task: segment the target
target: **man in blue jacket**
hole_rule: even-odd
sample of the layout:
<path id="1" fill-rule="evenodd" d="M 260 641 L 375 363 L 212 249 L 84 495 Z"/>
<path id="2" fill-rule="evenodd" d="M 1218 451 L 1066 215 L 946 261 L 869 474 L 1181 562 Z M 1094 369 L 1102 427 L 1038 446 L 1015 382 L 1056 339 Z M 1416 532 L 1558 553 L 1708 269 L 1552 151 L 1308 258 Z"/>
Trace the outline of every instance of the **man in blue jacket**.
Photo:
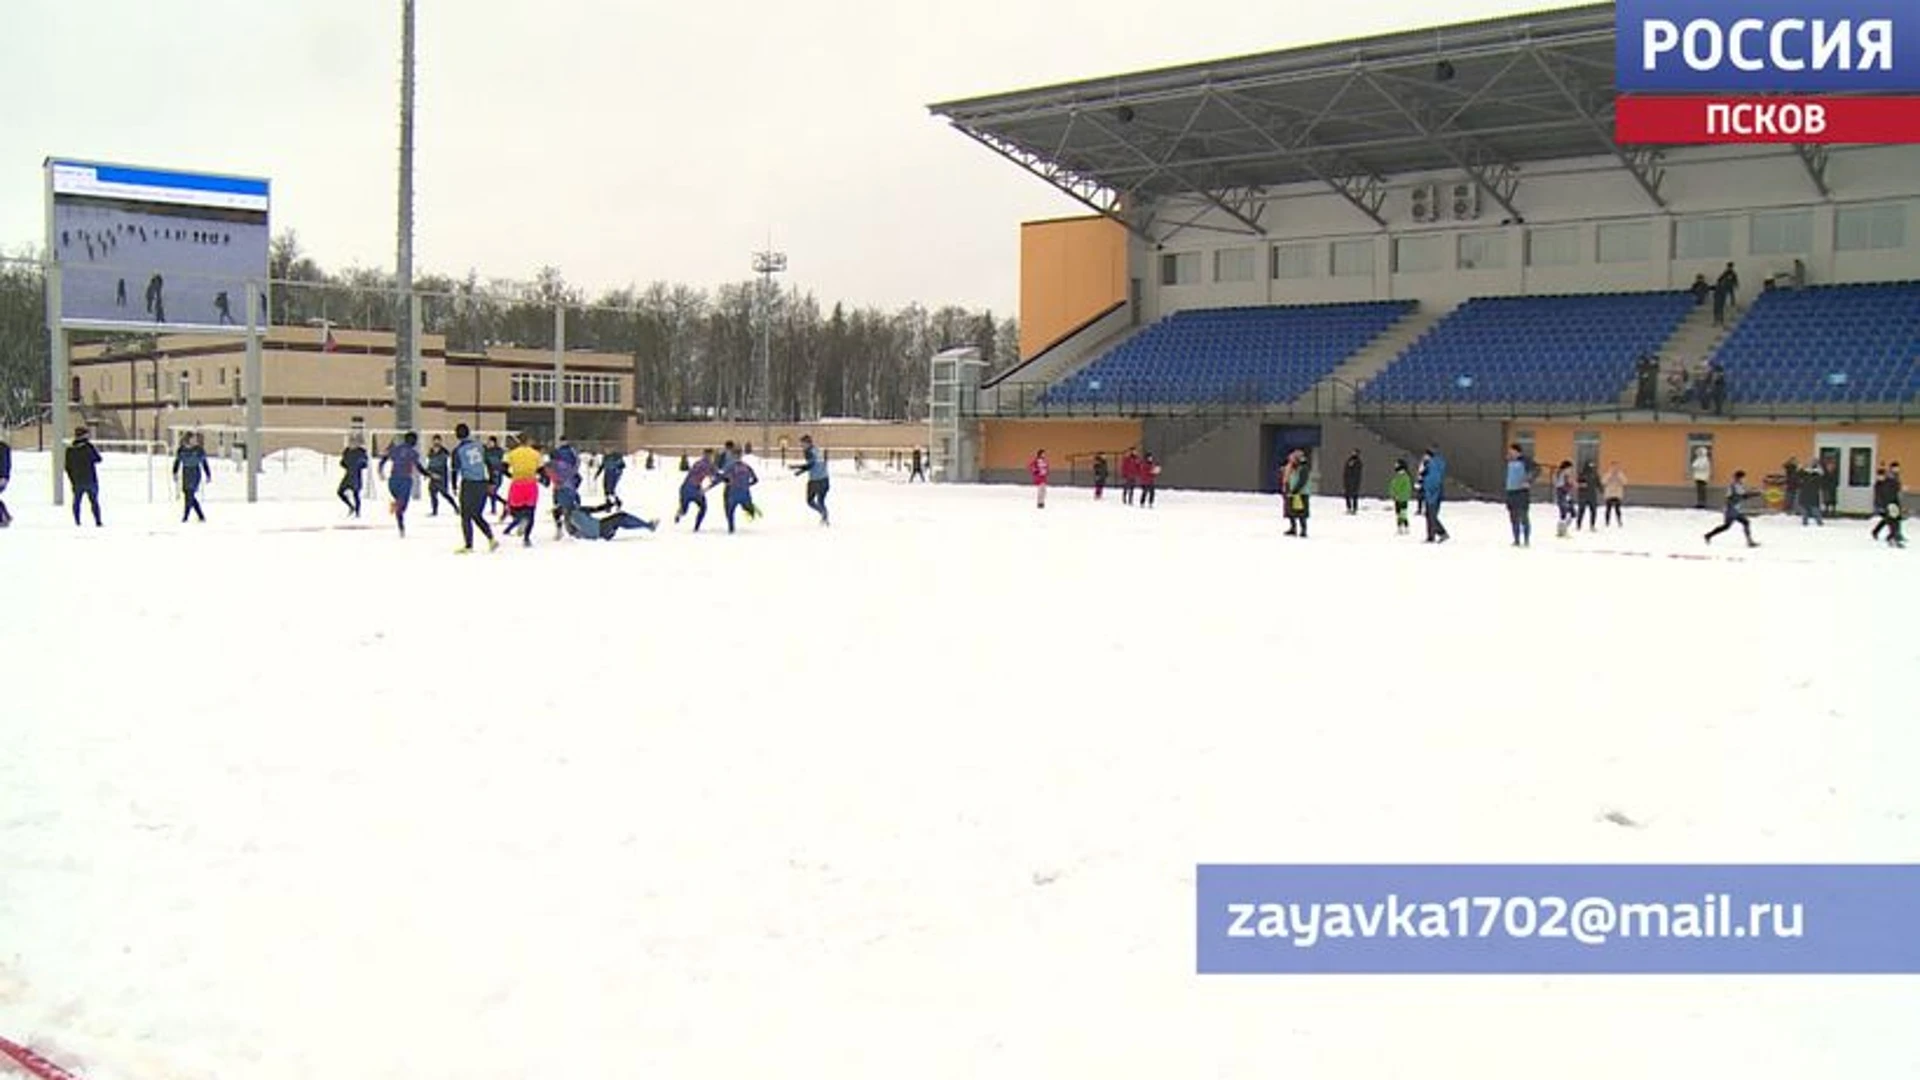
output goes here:
<path id="1" fill-rule="evenodd" d="M 1447 463 L 1438 446 L 1429 446 L 1429 460 L 1424 473 L 1422 492 L 1423 509 L 1427 530 L 1426 543 L 1444 543 L 1451 537 L 1440 520 Z"/>
<path id="2" fill-rule="evenodd" d="M 1534 464 L 1527 460 L 1520 444 L 1516 443 L 1508 447 L 1505 478 L 1505 497 L 1515 547 L 1530 546 L 1531 531 L 1530 516 L 1531 487 L 1534 477 Z"/>
<path id="3" fill-rule="evenodd" d="M 806 505 L 818 513 L 823 526 L 830 524 L 826 500 L 830 484 L 828 466 L 824 456 L 814 444 L 809 435 L 803 435 L 800 439 L 804 455 L 804 462 L 793 469 L 795 475 L 805 474 L 808 478 L 805 497 Z"/>
<path id="4" fill-rule="evenodd" d="M 725 491 L 724 508 L 729 534 L 736 531 L 736 511 L 742 511 L 751 519 L 756 519 L 761 515 L 752 498 L 751 488 L 758 483 L 758 476 L 743 457 L 736 457 L 724 474 Z"/>
<path id="5" fill-rule="evenodd" d="M 210 480 L 212 473 L 204 450 L 196 434 L 189 433 L 183 435 L 172 466 L 173 474 L 180 485 L 184 501 L 182 524 L 197 515 L 201 523 L 205 523 L 206 518 L 197 494 L 203 480 Z"/>
<path id="6" fill-rule="evenodd" d="M 491 476 L 485 448 L 473 437 L 467 425 L 461 422 L 455 429 L 457 442 L 454 452 L 454 465 L 460 481 L 459 502 L 464 547 L 455 550 L 459 553 L 471 553 L 473 549 L 473 535 L 476 528 L 487 538 L 490 551 L 497 551 L 499 544 L 485 518 L 488 497 L 492 489 Z"/>

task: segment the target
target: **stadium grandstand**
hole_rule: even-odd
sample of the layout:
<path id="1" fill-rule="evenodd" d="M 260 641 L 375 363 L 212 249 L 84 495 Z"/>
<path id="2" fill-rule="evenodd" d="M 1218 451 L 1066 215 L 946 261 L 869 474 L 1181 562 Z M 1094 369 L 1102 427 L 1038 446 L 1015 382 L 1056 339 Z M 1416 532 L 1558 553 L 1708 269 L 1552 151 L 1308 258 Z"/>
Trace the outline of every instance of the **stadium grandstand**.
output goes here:
<path id="1" fill-rule="evenodd" d="M 1074 479 L 1095 452 L 1155 451 L 1171 488 L 1270 490 L 1280 456 L 1303 445 L 1333 461 L 1358 448 L 1384 479 L 1394 459 L 1438 444 L 1467 492 L 1496 490 L 1505 443 L 1529 444 L 1540 459 L 1621 461 L 1641 502 L 1692 501 L 1688 462 L 1706 446 L 1719 484 L 1737 467 L 1764 476 L 1791 459 L 1823 458 L 1843 475 L 1842 509 L 1865 510 L 1876 464 L 1920 455 L 1920 146 L 1628 146 L 1613 138 L 1615 11 L 1604 3 L 932 104 L 935 117 L 1086 209 L 1087 214 L 1021 226 L 1021 362 L 984 382 L 964 407 L 980 476 L 1011 480 L 1040 446 Z"/>

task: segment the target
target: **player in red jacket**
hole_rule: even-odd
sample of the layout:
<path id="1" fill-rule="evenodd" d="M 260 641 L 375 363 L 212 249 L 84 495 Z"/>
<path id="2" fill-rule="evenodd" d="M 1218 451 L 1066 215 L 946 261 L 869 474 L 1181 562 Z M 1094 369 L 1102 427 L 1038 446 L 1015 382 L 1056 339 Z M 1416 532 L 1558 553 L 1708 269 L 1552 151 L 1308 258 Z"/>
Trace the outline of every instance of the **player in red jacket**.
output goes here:
<path id="1" fill-rule="evenodd" d="M 1029 472 L 1037 491 L 1037 508 L 1045 509 L 1050 468 L 1045 449 L 1037 451 L 1029 466 Z"/>
<path id="2" fill-rule="evenodd" d="M 1134 447 L 1129 447 L 1121 462 L 1121 473 L 1123 504 L 1130 505 L 1134 502 L 1135 489 L 1140 477 L 1141 460 Z"/>

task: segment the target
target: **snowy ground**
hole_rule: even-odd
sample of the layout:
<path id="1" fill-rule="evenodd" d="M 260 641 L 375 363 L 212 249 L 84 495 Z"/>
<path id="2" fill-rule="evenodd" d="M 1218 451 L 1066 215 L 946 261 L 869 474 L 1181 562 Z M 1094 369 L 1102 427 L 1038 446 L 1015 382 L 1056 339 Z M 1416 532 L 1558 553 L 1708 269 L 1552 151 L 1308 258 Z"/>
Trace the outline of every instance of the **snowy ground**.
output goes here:
<path id="1" fill-rule="evenodd" d="M 374 499 L 361 529 L 343 523 L 324 462 L 290 462 L 264 479 L 269 501 L 249 507 L 231 471 L 209 490 L 210 525 L 181 526 L 170 503 L 148 504 L 138 462 L 113 461 L 105 530 L 79 529 L 46 502 L 46 457 L 20 454 L 0 554 L 7 586 L 0 640 L 0 1031 L 93 1080 L 622 1077 L 1073 1077 L 1872 1078 L 1920 1076 L 1920 984 L 1909 978 L 1199 978 L 1194 973 L 1193 867 L 1202 861 L 1904 861 L 1920 853 L 1915 555 L 1870 543 L 1858 522 L 1813 529 L 1761 517 L 1758 550 L 1699 540 L 1714 514 L 1632 511 L 1628 529 L 1558 542 L 1545 518 L 1532 551 L 1509 550 L 1500 508 L 1455 505 L 1449 546 L 1398 538 L 1378 505 L 1351 519 L 1321 499 L 1311 542 L 1285 540 L 1273 499 L 1167 493 L 1152 513 L 1060 489 L 1043 515 L 1020 488 L 913 488 L 881 478 L 841 477 L 833 529 L 816 526 L 792 477 L 764 469 L 766 518 L 733 537 L 670 531 L 604 543 L 555 542 L 456 559 L 454 519 L 423 517 L 403 543 Z M 669 516 L 676 472 L 629 472 L 629 508 Z"/>

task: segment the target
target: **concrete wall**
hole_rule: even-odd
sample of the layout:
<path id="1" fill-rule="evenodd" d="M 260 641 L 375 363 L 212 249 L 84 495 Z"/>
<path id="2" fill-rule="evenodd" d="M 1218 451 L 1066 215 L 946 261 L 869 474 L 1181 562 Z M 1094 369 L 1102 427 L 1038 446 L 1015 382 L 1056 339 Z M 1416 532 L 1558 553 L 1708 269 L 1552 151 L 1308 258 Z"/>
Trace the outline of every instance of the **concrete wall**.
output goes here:
<path id="1" fill-rule="evenodd" d="M 796 453 L 800 436 L 809 433 L 817 445 L 829 450 L 911 451 L 915 447 L 925 450 L 930 433 L 925 423 L 879 422 L 841 422 L 772 425 L 769 432 L 774 453 L 784 441 L 790 452 Z M 718 448 L 730 440 L 742 445 L 761 441 L 761 425 L 754 423 L 678 422 L 637 423 L 632 434 L 635 446 L 659 452 Z"/>
<path id="2" fill-rule="evenodd" d="M 1278 189 L 1263 214 L 1271 235 L 1258 239 L 1195 228 L 1155 248 L 1137 240 L 1130 242 L 1131 275 L 1143 280 L 1142 319 L 1149 321 L 1186 308 L 1407 298 L 1450 305 L 1474 296 L 1680 288 L 1699 271 L 1713 277 L 1728 260 L 1736 263 L 1750 297 L 1769 273 L 1791 268 L 1794 254 L 1755 254 L 1750 225 L 1756 212 L 1805 209 L 1812 217 L 1810 249 L 1800 254 L 1813 284 L 1920 278 L 1920 146 L 1834 147 L 1827 174 L 1834 198 L 1822 200 L 1797 157 L 1785 147 L 1684 148 L 1669 153 L 1664 188 L 1671 210 L 1659 210 L 1612 158 L 1568 160 L 1526 166 L 1516 200 L 1527 224 L 1502 224 L 1507 212 L 1482 195 L 1482 215 L 1474 221 L 1424 225 L 1411 220 L 1409 191 L 1429 181 L 1447 189 L 1465 178 L 1452 172 L 1396 177 L 1383 213 L 1389 221 L 1385 231 L 1319 184 Z M 1895 251 L 1836 251 L 1835 214 L 1839 206 L 1902 205 L 1907 215 L 1906 244 Z M 1675 221 L 1690 218 L 1730 218 L 1732 242 L 1728 255 L 1691 259 L 1675 257 Z M 1526 246 L 1528 230 L 1571 227 L 1578 233 L 1578 260 L 1567 266 L 1528 265 Z M 1600 263 L 1597 234 L 1602 225 L 1644 222 L 1650 235 L 1644 260 Z M 1397 238 L 1435 236 L 1444 252 L 1441 267 L 1432 272 L 1396 273 L 1393 266 Z M 1480 232 L 1505 238 L 1502 265 L 1467 268 L 1460 262 L 1460 236 Z M 1256 248 L 1257 281 L 1251 283 L 1215 281 L 1215 251 Z M 1339 242 L 1367 243 L 1373 251 L 1373 273 L 1359 277 L 1332 277 L 1332 247 Z M 1274 279 L 1271 249 L 1290 245 L 1311 246 L 1313 274 L 1307 278 Z M 1192 285 L 1161 285 L 1160 255 L 1198 252 L 1202 278 Z M 1223 225 L 1217 216 L 1202 223 Z"/>

